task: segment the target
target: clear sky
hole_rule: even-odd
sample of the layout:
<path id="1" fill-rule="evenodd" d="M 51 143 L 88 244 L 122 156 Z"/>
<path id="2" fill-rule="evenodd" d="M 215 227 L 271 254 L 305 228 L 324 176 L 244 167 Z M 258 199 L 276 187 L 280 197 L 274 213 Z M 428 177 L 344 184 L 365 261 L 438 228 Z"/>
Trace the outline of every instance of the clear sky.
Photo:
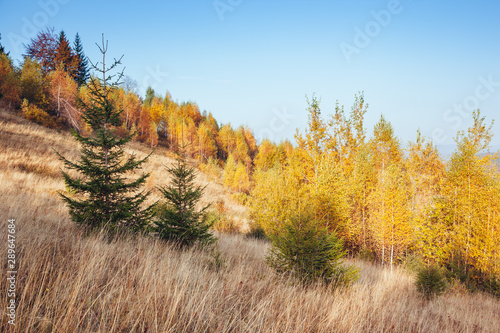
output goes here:
<path id="1" fill-rule="evenodd" d="M 0 0 L 0 29 L 2 44 L 18 62 L 24 52 L 23 44 L 46 26 L 53 26 L 57 31 L 64 30 L 71 40 L 79 32 L 87 55 L 95 62 L 99 55 L 95 43 L 100 41 L 102 32 L 109 41 L 109 55 L 117 57 L 124 54 L 125 73 L 139 82 L 141 94 L 149 84 L 162 96 L 168 90 L 177 101 L 195 100 L 202 110 L 210 111 L 221 123 L 248 124 L 258 138 L 269 137 L 277 141 L 283 138 L 293 139 L 296 128 L 304 129 L 307 122 L 305 94 L 320 96 L 323 115 L 333 113 L 336 99 L 349 110 L 355 94 L 362 90 L 368 103 L 367 126 L 369 134 L 382 113 L 392 124 L 403 143 L 414 139 L 419 128 L 425 136 L 433 138 L 443 152 L 447 151 L 457 131 L 466 129 L 471 123 L 471 110 L 479 107 L 487 120 L 500 119 L 500 0 L 452 1 L 419 0 L 361 1 L 336 0 L 324 1 L 205 0 L 121 1 L 68 0 L 12 1 Z M 500 145 L 500 125 L 495 123 L 493 145 Z"/>

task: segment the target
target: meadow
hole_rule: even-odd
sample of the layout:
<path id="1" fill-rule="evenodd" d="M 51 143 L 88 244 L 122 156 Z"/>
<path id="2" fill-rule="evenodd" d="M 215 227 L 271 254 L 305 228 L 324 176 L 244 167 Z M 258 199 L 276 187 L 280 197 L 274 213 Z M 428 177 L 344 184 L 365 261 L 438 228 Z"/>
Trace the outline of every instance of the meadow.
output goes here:
<path id="1" fill-rule="evenodd" d="M 233 202 L 227 189 L 200 173 L 198 179 L 199 185 L 208 185 L 202 203 L 224 201 L 228 214 L 240 227 L 240 234 L 218 234 L 221 258 L 212 252 L 195 248 L 183 251 L 150 237 L 122 238 L 109 242 L 102 234 L 86 237 L 70 219 L 67 208 L 57 193 L 65 189 L 60 173 L 62 165 L 54 150 L 73 160 L 78 158 L 78 145 L 68 132 L 52 130 L 29 122 L 8 111 L 0 110 L 0 251 L 3 267 L 2 274 L 7 275 L 7 226 L 9 217 L 16 220 L 16 256 L 18 271 L 16 285 L 16 326 L 9 325 L 6 314 L 8 285 L 5 276 L 0 279 L 0 331 L 5 332 L 498 332 L 500 328 L 500 300 L 482 292 L 468 293 L 459 285 L 452 286 L 444 295 L 428 301 L 415 290 L 413 274 L 401 267 L 391 269 L 356 259 L 349 259 L 360 271 L 360 277 L 350 289 L 333 291 L 327 286 L 320 284 L 304 287 L 276 274 L 264 261 L 269 242 L 245 236 L 249 218 L 245 207 Z M 145 187 L 153 191 L 151 202 L 160 199 L 156 186 L 167 184 L 169 180 L 163 166 L 173 163 L 173 156 L 164 148 L 156 148 L 143 170 L 153 172 Z M 126 151 L 141 157 L 149 153 L 149 149 L 141 143 L 131 142 Z"/>

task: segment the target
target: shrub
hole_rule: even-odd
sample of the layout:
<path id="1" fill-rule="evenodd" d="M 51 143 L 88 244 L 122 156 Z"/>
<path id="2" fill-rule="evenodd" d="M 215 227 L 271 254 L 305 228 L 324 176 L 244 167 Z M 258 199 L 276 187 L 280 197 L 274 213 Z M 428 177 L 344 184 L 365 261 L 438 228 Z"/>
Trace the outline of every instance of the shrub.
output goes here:
<path id="1" fill-rule="evenodd" d="M 25 98 L 22 103 L 21 108 L 22 114 L 25 119 L 32 121 L 46 127 L 53 128 L 60 128 L 61 124 L 60 120 L 55 117 L 50 115 L 44 110 L 33 104 L 29 104 L 29 103 Z"/>
<path id="2" fill-rule="evenodd" d="M 211 248 L 209 255 L 210 255 L 210 259 L 208 262 L 208 268 L 216 272 L 223 271 L 226 267 L 226 260 L 223 256 L 221 251 L 220 251 L 217 243 L 215 243 Z"/>
<path id="3" fill-rule="evenodd" d="M 449 280 L 454 280 L 460 283 L 470 292 L 475 292 L 479 290 L 489 293 L 500 298 L 500 277 L 495 275 L 482 272 L 473 266 L 471 265 L 467 265 L 463 257 L 455 253 L 446 263 L 446 269 L 447 267 L 446 275 Z"/>
<path id="4" fill-rule="evenodd" d="M 249 230 L 246 234 L 246 236 L 250 238 L 263 239 L 267 239 L 267 236 L 264 230 L 260 224 L 254 220 L 249 221 Z"/>
<path id="5" fill-rule="evenodd" d="M 234 193 L 231 195 L 231 199 L 232 199 L 239 204 L 245 206 L 249 203 L 250 198 L 249 195 L 243 192 L 237 192 L 239 193 Z"/>
<path id="6" fill-rule="evenodd" d="M 214 181 L 216 182 L 220 181 L 220 180 L 222 173 L 222 169 L 219 165 L 217 160 L 211 157 L 209 157 L 205 165 L 203 162 L 199 167 L 202 172 L 208 177 L 210 181 Z"/>
<path id="7" fill-rule="evenodd" d="M 215 204 L 216 211 L 220 214 L 223 214 L 227 212 L 227 210 L 224 199 L 218 199 Z"/>
<path id="8" fill-rule="evenodd" d="M 348 286 L 354 282 L 357 278 L 357 270 L 351 266 L 344 267 L 342 259 L 346 254 L 342 242 L 334 233 L 330 233 L 324 228 L 316 224 L 313 220 L 299 217 L 290 219 L 278 232 L 270 235 L 272 246 L 265 261 L 279 273 L 289 274 L 306 284 L 319 281 L 330 284 L 334 287 L 339 286 Z"/>
<path id="9" fill-rule="evenodd" d="M 446 277 L 442 269 L 438 266 L 434 265 L 432 265 L 425 267 L 421 268 L 417 274 L 416 284 L 417 290 L 421 293 L 428 299 L 441 295 L 446 290 L 447 286 Z"/>
<path id="10" fill-rule="evenodd" d="M 482 290 L 495 296 L 500 298 L 500 277 L 496 276 L 490 276 L 483 278 L 482 282 L 480 286 L 481 290 Z"/>
<path id="11" fill-rule="evenodd" d="M 49 166 L 37 163 L 29 162 L 31 161 L 27 161 L 25 162 L 24 161 L 13 164 L 13 166 L 23 172 L 30 173 L 34 173 L 38 174 L 42 176 L 45 176 L 53 178 L 59 178 L 60 174 L 59 170 L 56 170 L 49 167 Z"/>
<path id="12" fill-rule="evenodd" d="M 21 102 L 20 97 L 20 84 L 19 79 L 17 75 L 11 60 L 5 53 L 0 52 L 0 101 L 7 106 L 17 108 Z"/>
<path id="13" fill-rule="evenodd" d="M 408 254 L 404 259 L 402 263 L 402 267 L 409 272 L 414 274 L 419 272 L 423 269 L 425 269 L 425 264 L 423 263 L 421 258 L 416 254 Z"/>
<path id="14" fill-rule="evenodd" d="M 371 262 L 375 261 L 375 258 L 373 252 L 369 248 L 365 247 L 364 247 L 359 251 L 359 255 L 358 253 L 359 258 L 365 261 Z"/>
<path id="15" fill-rule="evenodd" d="M 228 233 L 237 233 L 239 230 L 232 218 L 231 218 L 224 212 L 211 211 L 207 213 L 208 216 L 208 220 L 213 221 L 213 223 L 212 228 L 217 231 L 219 232 Z"/>

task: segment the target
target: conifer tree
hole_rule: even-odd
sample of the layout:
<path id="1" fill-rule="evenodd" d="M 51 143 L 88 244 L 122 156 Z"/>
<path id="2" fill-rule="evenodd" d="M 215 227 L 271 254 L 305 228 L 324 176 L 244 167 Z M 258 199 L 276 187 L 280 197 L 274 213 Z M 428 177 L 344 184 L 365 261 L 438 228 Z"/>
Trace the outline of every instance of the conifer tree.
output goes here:
<path id="1" fill-rule="evenodd" d="M 64 70 L 74 78 L 76 76 L 78 68 L 78 64 L 79 60 L 77 56 L 71 47 L 65 35 L 64 31 L 61 31 L 59 37 L 58 45 L 56 50 L 55 59 L 55 65 L 62 64 Z"/>
<path id="2" fill-rule="evenodd" d="M 381 254 L 382 264 L 386 261 L 390 262 L 391 270 L 395 261 L 402 253 L 406 246 L 408 246 L 412 239 L 410 226 L 409 222 L 411 217 L 411 213 L 407 198 L 407 181 L 405 171 L 398 165 L 394 163 L 388 166 L 385 173 L 379 181 L 376 188 L 371 195 L 372 220 L 371 225 L 372 229 L 371 233 Z"/>
<path id="3" fill-rule="evenodd" d="M 259 147 L 258 152 L 254 160 L 255 170 L 259 170 L 266 171 L 275 165 L 275 160 L 276 150 L 276 145 L 268 139 L 263 139 Z"/>
<path id="4" fill-rule="evenodd" d="M 217 147 L 215 139 L 211 131 L 210 126 L 205 119 L 200 125 L 197 132 L 198 136 L 198 155 L 201 161 L 206 161 L 210 158 L 215 157 L 217 152 Z"/>
<path id="5" fill-rule="evenodd" d="M 106 67 L 107 41 L 105 45 L 103 36 L 102 47 L 98 46 L 103 58 L 102 63 L 90 64 L 97 73 L 102 74 L 102 78 L 92 77 L 88 86 L 90 98 L 90 103 L 80 101 L 84 106 L 83 121 L 91 128 L 92 133 L 87 137 L 73 131 L 75 138 L 81 145 L 80 161 L 72 162 L 59 155 L 65 164 L 66 168 L 75 170 L 82 176 L 78 178 L 71 177 L 67 172 L 62 172 L 69 194 L 60 194 L 68 205 L 72 219 L 78 224 L 87 227 L 90 231 L 103 229 L 110 232 L 141 231 L 146 227 L 152 214 L 152 206 L 142 209 L 143 204 L 149 193 L 138 191 L 150 174 L 144 174 L 132 181 L 127 181 L 125 175 L 138 170 L 148 157 L 138 160 L 133 156 L 124 158 L 124 145 L 131 140 L 130 136 L 121 138 L 114 134 L 114 130 L 119 124 L 121 111 L 114 107 L 109 96 L 110 90 L 115 89 L 123 73 L 110 75 L 109 71 L 121 64 L 121 58 L 113 62 L 111 66 Z"/>
<path id="6" fill-rule="evenodd" d="M 151 104 L 155 96 L 155 92 L 153 88 L 150 86 L 148 86 L 146 91 L 146 95 L 144 99 L 144 104 L 143 102 L 144 107 L 149 107 Z"/>
<path id="7" fill-rule="evenodd" d="M 328 138 L 327 127 L 325 121 L 321 118 L 320 101 L 313 95 L 312 100 L 307 99 L 308 107 L 307 109 L 308 113 L 308 127 L 304 135 L 298 131 L 295 136 L 298 148 L 300 148 L 303 154 L 304 163 L 307 167 L 306 172 L 304 175 L 307 179 L 318 178 L 318 171 Z"/>
<path id="8" fill-rule="evenodd" d="M 471 268 L 475 268 L 485 275 L 491 273 L 500 274 L 499 236 L 500 225 L 498 199 L 499 177 L 493 164 L 496 154 L 488 154 L 493 133 L 492 130 L 493 122 L 488 126 L 478 110 L 473 112 L 473 125 L 465 132 L 459 132 L 456 138 L 457 148 L 451 157 L 447 171 L 442 193 L 450 210 L 448 218 L 452 222 L 451 229 L 452 237 L 450 253 L 450 260 L 462 265 L 465 274 Z"/>
<path id="9" fill-rule="evenodd" d="M 8 52 L 6 53 L 4 48 L 3 45 L 2 46 L 0 42 L 0 55 L 5 54 L 7 56 L 9 56 L 10 52 Z M 1 33 L 0 35 L 0 41 L 1 39 Z"/>
<path id="10" fill-rule="evenodd" d="M 15 68 L 12 63 L 12 61 L 7 54 L 0 52 L 0 99 L 9 107 L 15 107 L 19 106 L 21 102 L 20 97 L 20 79 L 18 74 Z"/>
<path id="11" fill-rule="evenodd" d="M 309 201 L 301 200 L 304 191 L 301 186 L 300 178 L 294 176 L 292 169 L 278 164 L 267 170 L 256 170 L 254 177 L 255 185 L 251 193 L 252 200 L 250 206 L 251 217 L 260 228 L 268 235 L 279 232 L 282 229 L 284 222 L 290 218 L 290 214 L 294 214 L 298 211 L 302 211 Z"/>
<path id="12" fill-rule="evenodd" d="M 234 183 L 234 179 L 237 168 L 237 165 L 232 155 L 229 155 L 229 156 L 226 162 L 223 173 L 223 185 L 230 187 L 232 187 Z"/>
<path id="13" fill-rule="evenodd" d="M 291 217 L 283 226 L 279 233 L 275 233 L 270 236 L 272 243 L 271 247 L 266 258 L 266 262 L 279 273 L 284 274 L 289 274 L 303 283 L 308 284 L 318 281 L 330 284 L 334 287 L 339 286 L 348 286 L 354 282 L 358 276 L 357 270 L 352 266 L 344 266 L 343 262 L 346 252 L 343 248 L 343 242 L 333 233 L 329 232 L 326 228 L 322 227 L 315 221 L 309 217 L 297 216 L 299 217 Z"/>
<path id="14" fill-rule="evenodd" d="M 348 179 L 350 187 L 350 192 L 351 222 L 350 227 L 353 240 L 351 246 L 357 245 L 361 249 L 369 249 L 371 242 L 371 237 L 369 225 L 370 209 L 370 203 L 369 198 L 375 187 L 377 176 L 373 163 L 373 157 L 371 153 L 369 145 L 365 144 L 358 148 L 356 159 L 354 160 L 352 173 L 350 178 Z"/>
<path id="15" fill-rule="evenodd" d="M 75 80 L 79 87 L 87 82 L 89 78 L 88 60 L 84 53 L 83 48 L 79 34 L 77 33 L 75 38 L 74 47 L 74 51 L 78 59 L 78 63 Z"/>
<path id="16" fill-rule="evenodd" d="M 449 207 L 441 194 L 441 186 L 445 177 L 445 165 L 437 149 L 432 142 L 423 137 L 418 130 L 416 141 L 409 143 L 408 150 L 408 157 L 406 161 L 406 167 L 408 172 L 411 214 L 412 212 L 411 225 L 413 230 L 410 234 L 415 236 L 415 249 L 427 262 L 436 260 L 441 257 L 446 250 L 449 243 L 445 234 L 449 231 L 445 222 L 443 216 L 448 214 Z"/>
<path id="17" fill-rule="evenodd" d="M 406 213 L 406 207 L 404 207 L 404 185 L 400 184 L 404 181 L 397 174 L 403 172 L 402 165 L 402 153 L 399 141 L 395 136 L 392 126 L 382 115 L 379 121 L 375 126 L 373 136 L 369 144 L 372 151 L 372 162 L 377 174 L 377 181 L 374 189 L 369 198 L 371 214 L 370 225 L 371 232 L 374 237 L 376 250 L 380 253 L 382 264 L 389 258 L 393 262 L 394 239 L 393 234 L 394 227 L 402 222 Z M 391 250 L 390 256 L 386 256 L 386 250 Z"/>
<path id="18" fill-rule="evenodd" d="M 248 192 L 250 188 L 250 180 L 246 169 L 244 165 L 240 162 L 239 162 L 234 173 L 234 178 L 232 186 L 234 190 L 236 190 L 239 192 Z"/>
<path id="19" fill-rule="evenodd" d="M 412 196 L 412 212 L 415 217 L 424 210 L 426 206 L 430 204 L 435 196 L 439 194 L 439 189 L 440 181 L 444 179 L 445 165 L 437 149 L 432 142 L 423 137 L 418 130 L 416 141 L 409 143 L 408 152 L 408 158 L 406 162 L 406 167 L 408 171 L 410 180 Z"/>
<path id="20" fill-rule="evenodd" d="M 219 133 L 218 137 L 220 150 L 220 159 L 228 159 L 233 152 L 236 147 L 236 142 L 235 133 L 230 123 L 221 127 Z"/>
<path id="21" fill-rule="evenodd" d="M 160 239 L 174 242 L 182 248 L 191 246 L 197 243 L 204 245 L 212 244 L 217 239 L 211 234 L 209 230 L 214 221 L 210 221 L 207 212 L 208 204 L 197 211 L 196 206 L 203 194 L 205 188 L 194 184 L 194 180 L 196 176 L 195 169 L 187 164 L 183 152 L 181 156 L 177 159 L 177 163 L 167 169 L 168 173 L 173 177 L 170 185 L 166 187 L 161 187 L 160 190 L 166 201 L 158 206 L 157 213 L 157 218 L 154 229 L 158 235 Z"/>

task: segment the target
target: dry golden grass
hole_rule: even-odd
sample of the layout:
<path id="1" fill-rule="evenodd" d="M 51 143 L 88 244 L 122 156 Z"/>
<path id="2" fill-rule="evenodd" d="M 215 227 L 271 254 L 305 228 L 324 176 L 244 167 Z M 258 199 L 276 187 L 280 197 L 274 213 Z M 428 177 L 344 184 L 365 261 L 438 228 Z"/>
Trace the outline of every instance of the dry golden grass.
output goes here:
<path id="1" fill-rule="evenodd" d="M 275 275 L 264 263 L 267 242 L 249 239 L 241 235 L 220 235 L 219 248 L 225 260 L 225 267 L 218 271 L 210 264 L 215 260 L 209 252 L 194 249 L 181 252 L 151 238 L 122 239 L 108 242 L 97 236 L 84 237 L 70 220 L 65 206 L 56 193 L 65 187 L 58 175 L 61 165 L 52 148 L 73 159 L 77 159 L 77 147 L 69 134 L 56 132 L 28 123 L 5 111 L 0 111 L 0 252 L 4 275 L 0 280 L 0 331 L 5 332 L 496 332 L 500 331 L 500 301 L 482 293 L 473 294 L 450 292 L 432 301 L 426 301 L 417 294 L 411 277 L 399 268 L 392 271 L 359 261 L 352 262 L 361 269 L 361 277 L 350 290 L 332 292 L 325 286 L 303 288 Z M 15 218 L 17 227 L 16 238 L 18 266 L 16 327 L 9 326 L 5 312 L 7 305 L 6 263 L 7 255 L 7 218 Z M 167 182 L 162 164 L 171 162 L 160 149 L 149 161 L 146 170 L 154 170 L 154 179 L 147 184 L 150 188 Z M 222 186 L 209 184 L 205 202 L 223 198 L 229 202 Z M 132 144 L 129 149 L 141 157 L 149 150 L 138 144 Z M 245 219 L 245 210 L 231 202 L 228 207 Z"/>

